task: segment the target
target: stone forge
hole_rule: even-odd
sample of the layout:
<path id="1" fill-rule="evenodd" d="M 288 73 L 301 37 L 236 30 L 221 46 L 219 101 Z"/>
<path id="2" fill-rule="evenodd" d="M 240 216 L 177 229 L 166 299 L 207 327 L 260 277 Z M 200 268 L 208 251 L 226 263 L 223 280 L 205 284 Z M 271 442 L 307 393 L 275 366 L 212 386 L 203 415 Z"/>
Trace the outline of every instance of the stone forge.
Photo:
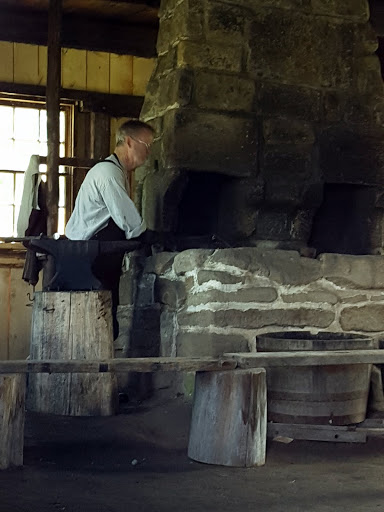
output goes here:
<path id="1" fill-rule="evenodd" d="M 377 40 L 370 23 L 367 0 L 162 0 L 157 62 L 146 96 L 141 118 L 156 127 L 157 135 L 149 163 L 137 172 L 138 203 L 150 229 L 173 235 L 176 249 L 192 248 L 181 252 L 164 252 L 143 260 L 130 256 L 121 284 L 120 329 L 116 352 L 124 355 L 217 356 L 227 351 L 254 351 L 256 334 L 279 330 L 342 331 L 383 336 L 384 264 L 380 254 L 383 243 L 383 187 L 384 93 L 379 61 L 375 54 Z M 320 254 L 316 260 L 302 256 Z"/>
<path id="2" fill-rule="evenodd" d="M 383 85 L 378 57 L 373 54 L 377 48 L 377 39 L 369 22 L 368 1 L 290 0 L 163 0 L 161 5 L 157 64 L 149 84 L 141 117 L 155 126 L 158 135 L 149 164 L 137 173 L 139 202 L 150 229 L 183 237 L 207 237 L 215 233 L 225 246 L 253 246 L 267 240 L 271 247 L 294 248 L 310 245 L 321 251 L 357 254 L 369 253 L 382 246 L 383 188 Z M 205 243 L 193 240 L 192 247 L 202 247 Z"/>

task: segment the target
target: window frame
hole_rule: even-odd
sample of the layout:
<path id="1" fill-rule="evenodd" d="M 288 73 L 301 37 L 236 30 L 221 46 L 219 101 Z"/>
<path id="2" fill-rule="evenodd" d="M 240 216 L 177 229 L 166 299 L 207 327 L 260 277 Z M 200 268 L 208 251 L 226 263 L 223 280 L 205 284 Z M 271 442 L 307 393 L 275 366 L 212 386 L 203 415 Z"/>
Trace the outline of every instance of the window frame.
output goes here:
<path id="1" fill-rule="evenodd" d="M 0 92 L 0 106 L 23 107 L 46 110 L 46 102 L 44 97 L 13 93 L 12 95 Z M 67 121 L 65 125 L 65 141 L 64 150 L 65 157 L 72 157 L 74 148 L 74 128 L 75 106 L 77 102 L 74 100 L 60 100 L 60 111 L 65 111 L 67 115 Z M 66 224 L 73 209 L 73 167 L 64 166 L 64 171 L 58 175 L 66 177 L 65 200 L 65 207 L 64 224 Z M 5 255 L 7 253 L 18 253 L 25 250 L 24 246 L 19 242 L 0 242 L 0 252 Z M 0 171 L 9 172 L 13 174 L 25 172 L 16 170 L 4 169 L 0 167 Z"/>

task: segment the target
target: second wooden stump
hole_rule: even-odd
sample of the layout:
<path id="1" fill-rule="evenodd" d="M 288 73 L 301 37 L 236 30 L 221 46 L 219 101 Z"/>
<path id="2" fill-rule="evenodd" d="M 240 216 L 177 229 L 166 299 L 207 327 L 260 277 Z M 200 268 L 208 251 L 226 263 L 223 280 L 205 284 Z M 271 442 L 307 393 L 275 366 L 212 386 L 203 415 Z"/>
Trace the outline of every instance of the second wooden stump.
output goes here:
<path id="1" fill-rule="evenodd" d="M 113 343 L 111 301 L 110 291 L 87 291 L 85 292 L 37 292 L 34 299 L 32 320 L 30 357 L 35 360 L 46 359 L 61 359 L 100 360 L 113 358 Z M 27 409 L 40 412 L 64 415 L 83 416 L 105 416 L 115 414 L 117 405 L 117 393 L 116 378 L 112 373 L 98 374 L 82 374 L 30 374 L 27 397 Z"/>
<path id="2" fill-rule="evenodd" d="M 25 375 L 10 375 L 0 375 L 0 469 L 6 469 L 13 466 L 23 466 L 23 460 L 24 430 L 25 406 Z"/>
<path id="3" fill-rule="evenodd" d="M 196 372 L 194 400 L 188 451 L 188 456 L 197 461 L 212 464 L 242 467 L 259 466 L 265 464 L 266 434 L 266 373 L 263 368 L 251 370 L 238 370 L 218 372 Z"/>

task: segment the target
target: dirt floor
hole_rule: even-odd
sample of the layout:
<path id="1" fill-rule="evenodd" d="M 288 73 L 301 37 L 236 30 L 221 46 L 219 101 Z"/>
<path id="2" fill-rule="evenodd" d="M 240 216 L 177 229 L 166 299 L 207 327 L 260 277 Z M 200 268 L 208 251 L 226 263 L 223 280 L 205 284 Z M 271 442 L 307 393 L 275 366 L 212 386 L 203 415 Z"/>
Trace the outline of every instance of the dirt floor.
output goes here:
<path id="1" fill-rule="evenodd" d="M 241 469 L 204 465 L 187 459 L 187 448 L 190 405 L 180 399 L 154 406 L 126 407 L 118 416 L 107 418 L 73 418 L 31 414 L 27 417 L 24 467 L 0 472 L 0 512 L 65 512 L 207 511 L 330 512 L 338 511 L 359 512 L 384 511 L 384 439 L 371 439 L 365 444 L 351 444 L 295 441 L 289 444 L 269 442 L 266 466 L 257 468 Z"/>

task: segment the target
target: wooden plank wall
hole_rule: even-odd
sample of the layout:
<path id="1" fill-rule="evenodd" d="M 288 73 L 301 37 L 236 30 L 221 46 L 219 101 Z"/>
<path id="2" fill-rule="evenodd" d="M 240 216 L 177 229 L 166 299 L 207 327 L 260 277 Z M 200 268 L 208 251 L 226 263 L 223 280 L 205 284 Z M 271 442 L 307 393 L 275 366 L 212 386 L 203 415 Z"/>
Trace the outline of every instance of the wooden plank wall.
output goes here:
<path id="1" fill-rule="evenodd" d="M 32 294 L 32 288 L 22 280 L 22 261 L 14 261 L 10 266 L 0 262 L 0 360 L 18 358 L 23 359 L 27 357 L 29 352 L 29 341 L 32 305 L 27 293 Z"/>
<path id="2" fill-rule="evenodd" d="M 106 93 L 137 95 L 144 95 L 146 86 L 152 72 L 155 60 L 125 55 L 62 48 L 62 87 Z M 0 41 L 0 81 L 38 85 L 46 85 L 47 61 L 47 47 L 41 46 Z"/>

